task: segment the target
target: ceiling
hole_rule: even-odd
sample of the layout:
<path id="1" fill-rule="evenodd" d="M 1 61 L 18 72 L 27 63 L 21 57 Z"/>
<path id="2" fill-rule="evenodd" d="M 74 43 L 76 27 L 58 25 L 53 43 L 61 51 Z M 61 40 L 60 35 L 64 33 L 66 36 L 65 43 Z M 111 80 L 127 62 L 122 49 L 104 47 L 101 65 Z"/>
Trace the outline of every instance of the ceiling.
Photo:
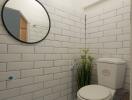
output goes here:
<path id="1" fill-rule="evenodd" d="M 84 6 L 85 7 L 89 5 L 93 4 L 101 0 L 45 0 L 45 1 L 54 6 L 59 7 L 64 7 L 69 9 L 78 10 L 84 10 Z"/>

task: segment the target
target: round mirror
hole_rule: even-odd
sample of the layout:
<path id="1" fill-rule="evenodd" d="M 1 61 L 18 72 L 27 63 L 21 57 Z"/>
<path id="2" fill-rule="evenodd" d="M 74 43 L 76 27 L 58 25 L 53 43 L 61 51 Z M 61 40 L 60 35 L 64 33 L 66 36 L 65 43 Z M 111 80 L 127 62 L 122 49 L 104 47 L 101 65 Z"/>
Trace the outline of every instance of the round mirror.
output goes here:
<path id="1" fill-rule="evenodd" d="M 6 29 L 8 33 L 16 39 L 22 42 L 31 44 L 40 42 L 41 41 L 45 39 L 48 35 L 50 30 L 51 24 L 49 15 L 45 7 L 37 0 L 7 0 L 4 4 L 2 10 L 2 20 L 3 24 Z"/>

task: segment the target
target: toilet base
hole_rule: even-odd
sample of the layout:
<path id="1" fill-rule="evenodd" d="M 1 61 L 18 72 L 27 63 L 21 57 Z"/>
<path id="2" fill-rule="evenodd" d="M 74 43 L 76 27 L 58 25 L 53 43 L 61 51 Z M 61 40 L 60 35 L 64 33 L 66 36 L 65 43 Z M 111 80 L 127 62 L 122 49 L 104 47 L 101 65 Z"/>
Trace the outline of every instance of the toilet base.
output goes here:
<path id="1" fill-rule="evenodd" d="M 113 100 L 113 97 L 110 97 L 106 99 L 102 99 L 105 100 Z M 80 98 L 78 95 L 77 100 L 84 100 L 86 99 Z"/>
<path id="2" fill-rule="evenodd" d="M 102 99 L 105 100 L 113 100 L 114 96 L 116 91 L 112 89 L 107 87 L 110 92 L 110 96 L 106 99 Z M 77 100 L 87 100 L 81 97 L 80 96 L 78 91 L 77 96 Z"/>

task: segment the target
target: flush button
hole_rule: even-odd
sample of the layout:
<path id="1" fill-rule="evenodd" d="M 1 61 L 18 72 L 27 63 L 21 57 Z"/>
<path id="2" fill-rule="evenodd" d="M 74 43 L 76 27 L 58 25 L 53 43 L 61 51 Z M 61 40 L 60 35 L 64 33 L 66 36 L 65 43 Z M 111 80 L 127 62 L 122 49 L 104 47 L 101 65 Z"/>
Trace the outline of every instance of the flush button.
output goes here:
<path id="1" fill-rule="evenodd" d="M 12 75 L 8 77 L 8 80 L 15 80 L 17 78 L 13 75 Z"/>

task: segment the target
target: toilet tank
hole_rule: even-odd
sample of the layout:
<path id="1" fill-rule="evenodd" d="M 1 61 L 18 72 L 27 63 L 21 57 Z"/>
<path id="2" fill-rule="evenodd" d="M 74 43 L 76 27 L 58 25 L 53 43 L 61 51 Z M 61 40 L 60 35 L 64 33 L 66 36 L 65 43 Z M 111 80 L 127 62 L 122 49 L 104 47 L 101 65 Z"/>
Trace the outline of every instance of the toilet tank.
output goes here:
<path id="1" fill-rule="evenodd" d="M 98 84 L 114 89 L 118 89 L 123 87 L 124 80 L 126 67 L 126 62 L 124 60 L 117 58 L 101 58 L 97 60 L 97 70 L 98 80 Z"/>

